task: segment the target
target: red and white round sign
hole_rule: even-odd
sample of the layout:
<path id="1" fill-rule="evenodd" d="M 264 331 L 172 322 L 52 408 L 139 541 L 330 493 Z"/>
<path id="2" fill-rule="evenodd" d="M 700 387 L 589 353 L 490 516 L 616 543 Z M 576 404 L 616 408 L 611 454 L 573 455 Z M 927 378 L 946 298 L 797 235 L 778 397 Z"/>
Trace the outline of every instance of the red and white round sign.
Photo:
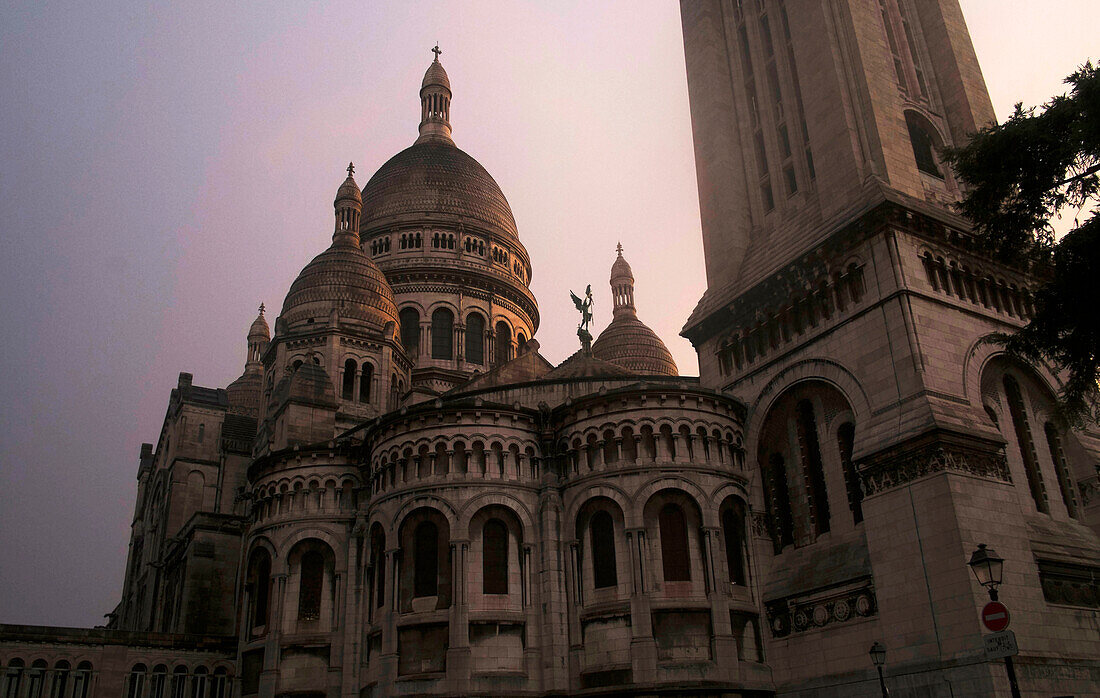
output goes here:
<path id="1" fill-rule="evenodd" d="M 993 632 L 999 632 L 1004 630 L 1009 626 L 1010 618 L 1009 610 L 1004 604 L 997 601 L 991 601 L 984 606 L 981 613 L 981 618 L 983 623 L 987 629 Z"/>

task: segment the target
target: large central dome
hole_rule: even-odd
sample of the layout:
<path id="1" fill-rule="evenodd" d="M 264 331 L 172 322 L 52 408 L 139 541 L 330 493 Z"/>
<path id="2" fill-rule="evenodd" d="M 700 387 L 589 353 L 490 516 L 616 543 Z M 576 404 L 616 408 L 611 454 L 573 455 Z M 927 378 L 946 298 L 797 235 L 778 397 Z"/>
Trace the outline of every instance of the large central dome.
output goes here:
<path id="1" fill-rule="evenodd" d="M 517 227 L 507 200 L 492 176 L 473 158 L 454 145 L 450 139 L 439 138 L 421 141 L 402 151 L 383 164 L 366 185 L 362 192 L 363 204 L 361 232 L 365 238 L 375 229 L 404 222 L 434 222 L 461 223 L 504 233 L 518 239 Z"/>

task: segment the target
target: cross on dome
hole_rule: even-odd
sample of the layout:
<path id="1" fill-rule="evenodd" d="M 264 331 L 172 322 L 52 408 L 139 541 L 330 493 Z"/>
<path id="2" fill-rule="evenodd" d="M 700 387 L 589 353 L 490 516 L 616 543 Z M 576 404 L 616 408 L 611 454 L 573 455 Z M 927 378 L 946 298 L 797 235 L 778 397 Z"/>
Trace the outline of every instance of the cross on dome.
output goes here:
<path id="1" fill-rule="evenodd" d="M 354 166 L 353 162 L 349 162 L 349 166 L 347 168 L 348 175 L 349 177 L 353 176 L 354 170 Z"/>
<path id="2" fill-rule="evenodd" d="M 622 257 L 623 248 L 620 241 L 619 243 L 618 241 L 616 248 L 617 253 L 619 257 Z"/>
<path id="3" fill-rule="evenodd" d="M 262 301 L 259 307 L 259 313 L 262 317 L 263 316 L 265 312 L 265 305 Z"/>
<path id="4" fill-rule="evenodd" d="M 431 50 L 435 55 L 435 62 L 439 62 L 439 56 L 442 52 L 437 42 L 435 46 Z"/>

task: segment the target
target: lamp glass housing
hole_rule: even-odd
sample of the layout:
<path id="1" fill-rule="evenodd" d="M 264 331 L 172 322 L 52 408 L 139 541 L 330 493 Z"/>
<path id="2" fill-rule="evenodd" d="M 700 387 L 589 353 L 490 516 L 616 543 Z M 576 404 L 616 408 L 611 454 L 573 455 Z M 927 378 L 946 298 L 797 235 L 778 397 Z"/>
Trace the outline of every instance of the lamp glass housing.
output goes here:
<path id="1" fill-rule="evenodd" d="M 989 548 L 983 543 L 974 551 L 968 564 L 973 571 L 976 578 L 983 587 L 994 589 L 1002 583 L 1003 559 L 998 556 L 994 550 Z"/>
<path id="2" fill-rule="evenodd" d="M 873 663 L 876 667 L 880 667 L 885 664 L 886 652 L 886 647 L 881 643 L 876 641 L 871 647 L 869 651 L 869 654 Z"/>

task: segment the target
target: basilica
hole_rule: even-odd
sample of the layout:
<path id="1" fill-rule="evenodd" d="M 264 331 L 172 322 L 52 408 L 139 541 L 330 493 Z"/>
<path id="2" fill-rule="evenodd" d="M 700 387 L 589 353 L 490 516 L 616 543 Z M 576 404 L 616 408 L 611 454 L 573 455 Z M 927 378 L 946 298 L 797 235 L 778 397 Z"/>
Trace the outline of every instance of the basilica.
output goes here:
<path id="1" fill-rule="evenodd" d="M 140 447 L 138 489 L 121 600 L 102 629 L 0 625 L 2 698 L 368 698 L 376 696 L 876 696 L 887 687 L 894 696 L 1096 695 L 1100 684 L 1100 432 L 1067 429 L 1053 412 L 1059 369 L 1019 364 L 984 338 L 1027 323 L 1037 278 L 984 256 L 952 206 L 962 189 L 938 154 L 995 119 L 957 0 L 683 0 L 681 5 L 708 288 L 682 330 L 699 354 L 700 377 L 684 377 L 636 303 L 628 249 L 607 250 L 613 320 L 593 340 L 583 320 L 578 351 L 556 366 L 539 352 L 540 310 L 529 287 L 533 266 L 506 198 L 489 172 L 455 144 L 450 125 L 452 87 L 437 50 L 420 84 L 419 136 L 359 185 L 353 164 L 336 176 L 331 235 L 292 283 L 272 323 L 264 305 L 243 337 L 244 373 L 226 387 L 203 387 L 181 372 L 156 440 Z M 989 653 L 979 612 L 989 595 L 967 564 L 977 550 L 1004 561 L 999 597 L 1011 610 L 1015 668 Z"/>

